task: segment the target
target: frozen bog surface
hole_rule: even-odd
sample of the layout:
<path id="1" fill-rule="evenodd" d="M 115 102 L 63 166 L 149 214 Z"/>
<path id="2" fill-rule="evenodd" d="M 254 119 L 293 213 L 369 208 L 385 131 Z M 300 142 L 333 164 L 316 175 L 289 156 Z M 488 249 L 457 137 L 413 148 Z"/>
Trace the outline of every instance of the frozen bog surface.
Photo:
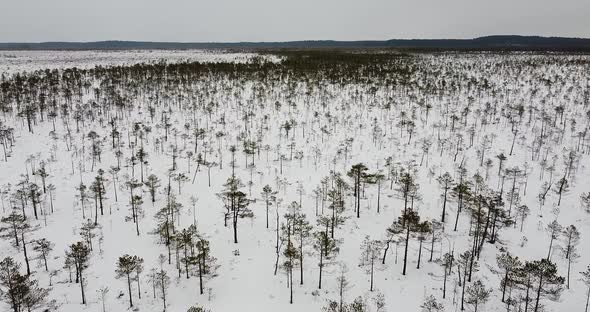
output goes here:
<path id="1" fill-rule="evenodd" d="M 487 311 L 538 311 L 582 310 L 589 292 L 582 275 L 590 261 L 587 239 L 590 234 L 588 183 L 590 59 L 585 55 L 526 53 L 399 53 L 388 51 L 272 51 L 243 53 L 195 50 L 161 50 L 153 51 L 0 51 L 1 88 L 0 183 L 4 239 L 0 241 L 0 258 L 11 257 L 20 264 L 19 273 L 27 274 L 24 241 L 32 280 L 49 291 L 44 301 L 32 300 L 34 309 L 62 311 L 126 311 L 132 302 L 137 311 L 163 311 L 165 296 L 166 311 L 187 311 L 191 305 L 216 311 L 339 311 L 341 299 L 345 308 L 357 311 L 431 311 L 459 311 L 463 302 L 465 309 Z M 82 271 L 84 302 L 75 264 L 66 261 L 76 241 L 90 250 Z M 506 253 L 530 264 L 523 269 L 517 263 L 506 271 Z M 11 226 L 10 216 L 24 214 L 29 228 Z M 127 254 L 144 258 L 138 279 L 137 261 L 119 258 Z M 43 258 L 42 237 L 53 245 Z M 11 301 L 4 297 L 0 310 L 11 311 Z M 56 73 L 34 72 L 45 69 L 59 69 Z"/>

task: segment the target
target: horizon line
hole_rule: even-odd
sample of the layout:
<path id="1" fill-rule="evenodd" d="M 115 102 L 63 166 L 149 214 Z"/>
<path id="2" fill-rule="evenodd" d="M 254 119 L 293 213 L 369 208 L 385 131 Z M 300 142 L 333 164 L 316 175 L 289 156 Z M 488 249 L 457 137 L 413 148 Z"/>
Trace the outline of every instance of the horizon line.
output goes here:
<path id="1" fill-rule="evenodd" d="M 280 40 L 276 41 L 270 40 L 254 40 L 232 41 L 179 41 L 157 40 L 125 39 L 112 39 L 86 40 L 82 41 L 74 40 L 55 40 L 33 41 L 0 41 L 0 44 L 36 44 L 59 43 L 72 43 L 79 44 L 94 43 L 117 42 L 150 43 L 163 43 L 186 44 L 231 44 L 254 43 L 283 43 L 306 42 L 343 42 L 347 43 L 362 42 L 376 42 L 399 41 L 435 41 L 439 40 L 452 41 L 465 41 L 488 38 L 498 38 L 502 37 L 521 38 L 558 39 L 590 40 L 590 37 L 560 36 L 527 35 L 509 34 L 498 34 L 494 35 L 485 35 L 467 38 L 453 38 L 449 37 L 433 38 L 400 38 L 378 39 L 348 39 L 344 40 L 336 39 L 310 39 Z"/>

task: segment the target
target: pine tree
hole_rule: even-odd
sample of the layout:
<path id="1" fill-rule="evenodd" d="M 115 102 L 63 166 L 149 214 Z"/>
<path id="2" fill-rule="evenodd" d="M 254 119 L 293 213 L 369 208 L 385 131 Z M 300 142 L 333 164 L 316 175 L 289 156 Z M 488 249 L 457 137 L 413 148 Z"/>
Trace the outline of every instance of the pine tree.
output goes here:
<path id="1" fill-rule="evenodd" d="M 319 268 L 318 289 L 322 289 L 322 276 L 323 268 L 328 264 L 325 262 L 332 260 L 339 251 L 338 242 L 330 237 L 327 230 L 325 231 L 319 231 L 314 233 L 315 240 L 313 245 L 314 249 L 318 252 L 319 258 L 319 262 L 318 264 Z"/>
<path id="2" fill-rule="evenodd" d="M 520 231 L 522 232 L 525 219 L 529 215 L 530 211 L 529 207 L 526 205 L 521 205 L 517 207 L 517 215 L 519 216 L 520 220 Z M 516 222 L 515 225 L 516 227 Z"/>
<path id="3" fill-rule="evenodd" d="M 176 245 L 177 250 L 182 248 L 183 252 L 182 258 L 179 260 L 184 263 L 186 278 L 189 279 L 190 277 L 190 265 L 196 264 L 194 259 L 194 242 L 193 240 L 196 235 L 196 226 L 192 225 L 187 228 L 183 229 L 177 233 L 175 237 Z M 181 270 L 181 266 L 177 265 L 180 278 Z M 189 253 L 189 251 L 193 251 L 193 252 Z"/>
<path id="4" fill-rule="evenodd" d="M 469 202 L 471 195 L 471 184 L 467 181 L 462 180 L 453 187 L 451 195 L 457 200 L 457 208 L 454 229 L 452 230 L 457 231 L 459 216 L 461 212 L 465 202 Z"/>
<path id="5" fill-rule="evenodd" d="M 221 194 L 222 198 L 224 198 L 229 204 L 227 205 L 232 221 L 234 237 L 234 243 L 238 244 L 238 220 L 244 218 L 249 218 L 253 217 L 253 213 L 248 207 L 249 201 L 246 197 L 245 193 L 238 189 L 243 186 L 240 180 L 236 176 L 231 176 L 224 185 L 224 189 Z"/>
<path id="6" fill-rule="evenodd" d="M 86 219 L 85 212 L 85 204 L 88 200 L 87 186 L 84 184 L 82 183 L 81 182 L 77 188 L 78 192 L 77 198 L 80 200 L 80 205 L 82 212 L 83 218 Z"/>
<path id="7" fill-rule="evenodd" d="M 549 235 L 550 241 L 549 248 L 546 260 L 550 260 L 551 253 L 553 248 L 553 244 L 554 242 L 558 237 L 562 230 L 562 226 L 556 221 L 558 220 L 555 220 L 548 224 L 546 229 Z"/>
<path id="8" fill-rule="evenodd" d="M 562 235 L 564 237 L 565 247 L 566 247 L 565 254 L 565 258 L 568 259 L 570 254 L 572 250 L 579 242 L 580 237 L 580 233 L 576 227 L 575 225 L 570 225 L 563 230 Z"/>
<path id="9" fill-rule="evenodd" d="M 439 182 L 440 186 L 443 190 L 443 195 L 442 193 L 443 201 L 443 205 L 441 221 L 443 224 L 445 221 L 446 211 L 446 207 L 448 195 L 448 191 L 450 190 L 452 186 L 453 180 L 449 172 L 445 172 L 445 173 L 437 178 L 438 183 Z"/>
<path id="10" fill-rule="evenodd" d="M 422 232 L 430 228 L 429 222 L 425 221 L 420 223 L 420 217 L 417 212 L 409 208 L 403 215 L 399 217 L 397 222 L 393 226 L 393 230 L 396 234 L 405 235 L 404 261 L 402 275 L 406 275 L 407 262 L 408 258 L 408 252 L 409 242 L 411 235 L 417 232 Z"/>
<path id="11" fill-rule="evenodd" d="M 115 271 L 117 279 L 122 278 L 126 278 L 128 286 L 128 290 L 129 300 L 130 307 L 133 307 L 132 290 L 131 282 L 133 278 L 132 277 L 132 273 L 136 272 L 137 266 L 144 260 L 136 256 L 131 256 L 127 254 L 120 257 L 117 262 L 117 267 Z"/>
<path id="12" fill-rule="evenodd" d="M 13 312 L 20 312 L 24 299 L 24 294 L 22 290 L 25 278 L 19 272 L 21 266 L 10 257 L 5 257 L 0 263 L 0 284 L 2 288 L 0 293 L 2 297 L 12 308 Z"/>
<path id="13" fill-rule="evenodd" d="M 5 257 L 0 263 L 0 295 L 11 307 L 14 312 L 18 312 L 26 310 L 31 311 L 40 307 L 43 305 L 48 294 L 48 289 L 40 288 L 37 281 L 32 279 L 31 276 L 25 276 L 20 274 L 20 264 L 16 262 L 10 257 Z"/>
<path id="14" fill-rule="evenodd" d="M 25 217 L 20 214 L 16 213 L 16 211 L 12 211 L 8 216 L 2 218 L 1 221 L 3 225 L 0 227 L 0 231 L 1 237 L 6 238 L 14 238 L 14 246 L 19 247 L 20 245 L 19 230 L 23 225 L 26 221 Z"/>
<path id="15" fill-rule="evenodd" d="M 155 174 L 151 174 L 146 178 L 148 179 L 144 183 L 148 188 L 150 195 L 152 204 L 153 203 L 155 203 L 157 190 L 160 186 L 160 180 Z"/>
<path id="16" fill-rule="evenodd" d="M 418 224 L 416 227 L 417 238 L 419 242 L 418 256 L 417 265 L 417 269 L 420 269 L 422 252 L 423 247 L 423 243 L 426 238 L 426 237 L 432 230 L 432 226 L 430 222 L 426 221 L 423 222 Z"/>
<path id="17" fill-rule="evenodd" d="M 198 235 L 197 240 L 195 245 L 197 249 L 196 259 L 198 267 L 199 281 L 199 289 L 201 296 L 204 292 L 204 280 L 217 276 L 217 270 L 219 266 L 216 263 L 217 259 L 211 255 L 210 248 L 210 242 L 203 237 L 203 235 Z"/>
<path id="18" fill-rule="evenodd" d="M 46 169 L 46 165 L 44 161 L 43 160 L 40 164 L 40 168 L 35 171 L 35 175 L 39 176 L 40 177 L 42 181 L 42 185 L 43 193 L 45 194 L 47 190 L 46 183 L 47 178 L 49 175 L 49 174 Z"/>
<path id="19" fill-rule="evenodd" d="M 160 255 L 160 264 L 161 262 L 160 268 L 156 273 L 155 279 L 156 283 L 156 287 L 159 288 L 162 300 L 163 300 L 163 311 L 166 311 L 167 306 L 166 302 L 168 287 L 170 283 L 170 278 L 167 273 L 162 267 L 162 263 L 166 260 L 164 255 Z"/>
<path id="20" fill-rule="evenodd" d="M 139 258 L 136 258 L 135 273 L 135 280 L 137 284 L 138 294 L 139 299 L 141 299 L 141 287 L 140 276 L 144 269 L 144 264 L 143 266 L 144 260 L 145 259 L 137 257 Z"/>
<path id="21" fill-rule="evenodd" d="M 496 159 L 497 157 L 499 161 L 498 172 L 498 176 L 500 176 L 503 169 L 503 165 L 504 161 L 508 158 L 502 153 L 501 153 L 497 155 L 496 154 Z"/>
<path id="22" fill-rule="evenodd" d="M 41 201 L 40 199 L 41 193 L 39 190 L 39 186 L 34 183 L 28 183 L 27 188 L 27 195 L 30 200 L 33 207 L 33 211 L 34 213 L 35 219 L 38 219 L 38 206 L 40 205 Z"/>
<path id="23" fill-rule="evenodd" d="M 374 280 L 374 275 L 375 263 L 379 257 L 379 252 L 382 247 L 381 241 L 377 240 L 371 240 L 369 236 L 366 236 L 361 245 L 361 251 L 360 266 L 364 268 L 366 273 L 370 275 L 370 291 L 373 292 Z"/>
<path id="24" fill-rule="evenodd" d="M 113 189 L 115 198 L 115 202 L 119 201 L 118 200 L 117 192 L 117 188 L 118 174 L 120 170 L 120 167 L 116 166 L 111 166 L 109 170 L 109 172 L 112 176 L 113 180 Z"/>
<path id="25" fill-rule="evenodd" d="M 180 173 L 175 174 L 174 176 L 174 180 L 178 183 L 178 187 L 179 195 L 183 193 L 181 191 L 182 185 L 182 184 L 188 181 L 189 181 L 188 175 L 187 177 L 185 173 L 178 172 Z"/>
<path id="26" fill-rule="evenodd" d="M 47 259 L 52 250 L 53 250 L 54 244 L 48 240 L 44 238 L 40 239 L 36 239 L 38 240 L 33 241 L 34 245 L 33 249 L 40 255 L 37 257 L 43 260 L 44 266 L 46 271 L 48 271 L 48 268 Z"/>
<path id="27" fill-rule="evenodd" d="M 298 262 L 300 269 L 300 285 L 303 285 L 303 271 L 304 273 L 303 267 L 304 253 L 305 255 L 304 245 L 308 240 L 311 234 L 312 227 L 304 214 L 298 212 L 293 215 L 293 233 L 295 238 L 298 242 L 298 253 L 299 257 Z"/>
<path id="28" fill-rule="evenodd" d="M 328 209 L 331 211 L 330 216 L 330 234 L 331 238 L 335 238 L 335 229 L 338 228 L 345 223 L 346 217 L 342 216 L 345 209 L 343 193 L 348 187 L 344 181 L 340 177 L 336 177 L 334 183 L 336 187 L 328 191 L 327 195 L 329 200 Z"/>
<path id="29" fill-rule="evenodd" d="M 446 297 L 446 285 L 448 277 L 448 275 L 450 275 L 452 271 L 452 267 L 454 258 L 452 254 L 450 253 L 445 253 L 442 258 L 441 265 L 443 269 L 443 293 L 442 298 L 445 299 Z"/>
<path id="30" fill-rule="evenodd" d="M 421 312 L 443 312 L 444 310 L 444 304 L 437 301 L 435 297 L 432 295 L 428 295 L 424 300 L 420 307 L 421 308 Z"/>
<path id="31" fill-rule="evenodd" d="M 261 194 L 266 206 L 266 228 L 270 227 L 269 226 L 269 209 L 271 202 L 273 202 L 276 194 L 269 185 L 264 185 L 263 189 Z"/>
<path id="32" fill-rule="evenodd" d="M 492 290 L 487 289 L 479 279 L 467 288 L 467 298 L 466 302 L 474 306 L 474 312 L 477 312 L 479 306 L 484 304 L 488 301 L 491 291 Z"/>
<path id="33" fill-rule="evenodd" d="M 90 189 L 94 195 L 95 201 L 95 207 L 97 201 L 100 208 L 100 212 L 101 216 L 104 215 L 104 207 L 103 202 L 106 194 L 106 190 L 104 184 L 105 180 L 104 176 L 104 172 L 102 169 L 98 169 L 98 174 L 95 178 L 94 182 L 91 184 Z M 98 213 L 95 211 L 95 224 L 97 224 L 97 217 Z"/>
<path id="34" fill-rule="evenodd" d="M 458 259 L 459 284 L 459 286 L 462 286 L 461 295 L 461 310 L 464 311 L 465 295 L 467 286 L 468 278 L 473 270 L 477 270 L 477 262 L 473 261 L 474 256 L 470 250 L 461 253 Z"/>
<path id="35" fill-rule="evenodd" d="M 563 177 L 557 182 L 555 192 L 558 196 L 558 201 L 557 206 L 560 206 L 562 197 L 563 194 L 568 192 L 569 190 L 569 184 L 568 180 L 564 177 Z"/>
<path id="36" fill-rule="evenodd" d="M 521 268 L 522 264 L 518 257 L 510 255 L 509 253 L 504 253 L 496 256 L 496 260 L 501 273 L 503 277 L 501 281 L 502 295 L 501 301 L 505 302 L 506 289 L 511 287 L 515 281 L 515 276 Z"/>
<path id="37" fill-rule="evenodd" d="M 142 209 L 143 200 L 141 196 L 139 195 L 134 195 L 131 200 L 132 216 L 132 217 L 127 219 L 133 219 L 135 224 L 136 232 L 137 236 L 139 236 L 140 235 L 139 224 L 140 219 L 143 217 L 143 207 Z"/>
<path id="38" fill-rule="evenodd" d="M 66 261 L 71 260 L 72 264 L 75 266 L 76 270 L 77 281 L 79 281 L 81 289 L 82 304 L 86 304 L 85 288 L 84 287 L 85 282 L 83 276 L 84 270 L 88 267 L 88 263 L 90 254 L 90 249 L 82 242 L 78 242 L 69 246 L 69 250 L 66 251 Z"/>
<path id="39" fill-rule="evenodd" d="M 380 213 L 381 199 L 381 187 L 382 183 L 385 179 L 385 175 L 380 171 L 377 172 L 372 174 L 367 175 L 366 179 L 366 183 L 372 184 L 376 184 L 377 186 L 377 213 Z"/>
<path id="40" fill-rule="evenodd" d="M 25 295 L 23 299 L 24 305 L 27 309 L 27 311 L 32 311 L 39 308 L 44 307 L 46 299 L 49 293 L 49 289 L 42 288 L 38 286 L 38 280 L 32 280 L 30 276 L 25 278 L 24 291 Z"/>
<path id="41" fill-rule="evenodd" d="M 366 172 L 368 169 L 362 162 L 357 164 L 353 165 L 347 175 L 353 179 L 353 195 L 355 198 L 355 210 L 357 214 L 357 218 L 360 218 L 360 208 L 361 188 L 361 184 L 366 180 L 368 176 Z"/>
<path id="42" fill-rule="evenodd" d="M 290 304 L 294 303 L 293 302 L 293 270 L 295 266 L 297 259 L 299 259 L 299 249 L 295 246 L 294 227 L 295 211 L 287 214 L 285 216 L 286 223 L 282 225 L 282 231 L 285 238 L 286 243 L 286 247 L 283 252 L 283 256 L 287 259 L 283 262 L 282 267 L 287 275 L 287 280 L 290 291 Z M 295 202 L 296 206 L 298 204 Z"/>
<path id="43" fill-rule="evenodd" d="M 590 212 L 590 192 L 585 192 L 587 193 L 582 193 L 581 197 L 580 195 L 580 200 L 582 204 L 586 211 L 586 212 Z"/>
<path id="44" fill-rule="evenodd" d="M 398 193 L 400 193 L 404 201 L 404 208 L 403 212 L 404 216 L 407 213 L 409 200 L 410 198 L 410 194 L 416 189 L 417 191 L 418 186 L 413 175 L 409 172 L 402 172 L 397 182 L 399 187 L 398 188 Z"/>
<path id="45" fill-rule="evenodd" d="M 174 233 L 176 230 L 174 224 L 174 215 L 180 211 L 181 204 L 177 202 L 175 196 L 171 193 L 167 198 L 167 202 L 165 206 L 158 211 L 155 216 L 156 222 L 157 223 L 155 231 L 160 237 L 166 246 L 168 251 L 168 263 L 171 264 L 171 257 Z"/>
<path id="46" fill-rule="evenodd" d="M 0 228 L 0 232 L 3 237 L 13 237 L 15 240 L 13 246 L 18 249 L 22 248 L 24 258 L 27 272 L 27 276 L 31 274 L 28 251 L 27 247 L 28 243 L 28 235 L 40 228 L 37 226 L 31 226 L 27 219 L 22 216 L 17 214 L 13 211 L 10 215 L 1 219 L 1 221 L 4 225 Z"/>
<path id="47" fill-rule="evenodd" d="M 560 296 L 565 279 L 562 277 L 557 275 L 557 270 L 556 265 L 547 259 L 535 260 L 537 261 L 526 262 L 525 266 L 525 270 L 528 271 L 533 279 L 531 282 L 532 286 L 536 288 L 536 294 L 534 308 L 534 312 L 540 311 L 540 303 L 542 298 L 546 297 L 551 300 L 557 300 Z"/>
<path id="48" fill-rule="evenodd" d="M 86 244 L 86 246 L 88 246 L 91 252 L 93 249 L 93 239 L 97 236 L 94 232 L 95 230 L 100 228 L 100 227 L 96 225 L 89 219 L 80 227 L 80 235 L 84 240 Z"/>
<path id="49" fill-rule="evenodd" d="M 201 306 L 192 306 L 186 311 L 189 312 L 210 312 L 212 311 Z"/>

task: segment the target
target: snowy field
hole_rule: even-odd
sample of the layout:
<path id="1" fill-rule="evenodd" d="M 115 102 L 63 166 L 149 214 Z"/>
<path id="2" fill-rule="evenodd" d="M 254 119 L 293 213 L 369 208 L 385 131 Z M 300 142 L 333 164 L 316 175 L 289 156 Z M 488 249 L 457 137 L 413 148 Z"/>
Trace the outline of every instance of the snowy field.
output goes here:
<path id="1" fill-rule="evenodd" d="M 382 60 L 383 70 L 375 70 L 376 63 L 339 68 L 339 63 L 281 69 L 282 63 L 251 65 L 256 54 L 197 51 L 135 51 L 23 52 L 1 51 L 0 71 L 6 74 L 0 89 L 2 145 L 0 153 L 0 186 L 3 218 L 24 213 L 30 228 L 23 230 L 18 248 L 9 222 L 3 219 L 0 258 L 12 257 L 21 264 L 20 273 L 26 274 L 23 237 L 31 272 L 39 287 L 50 289 L 46 299 L 33 307 L 35 311 L 164 311 L 164 294 L 167 311 L 186 311 L 191 306 L 201 306 L 216 312 L 247 311 L 340 311 L 340 299 L 347 305 L 359 297 L 360 311 L 423 311 L 421 306 L 430 295 L 448 311 L 460 311 L 464 281 L 466 311 L 585 311 L 588 289 L 581 273 L 590 265 L 590 203 L 581 199 L 589 189 L 590 57 L 582 55 L 503 54 L 419 54 Z M 504 271 L 498 267 L 497 257 L 507 251 L 524 262 L 549 258 L 564 279 L 547 286 L 534 271 L 510 273 L 502 303 Z M 224 183 L 235 173 L 253 216 L 237 218 L 238 243 L 234 243 L 234 231 L 231 205 Z M 76 270 L 66 264 L 66 250 L 79 241 L 92 246 L 83 278 L 86 304 L 82 304 L 81 285 L 75 282 Z M 130 309 L 127 277 L 116 278 L 117 261 L 123 254 L 136 255 L 144 260 L 139 282 L 132 272 Z M 203 277 L 203 295 L 199 290 L 199 264 L 184 265 L 188 255 L 201 254 L 200 239 L 209 240 L 209 255 L 217 259 Z M 322 258 L 322 287 L 318 290 L 320 248 L 314 248 L 322 232 L 340 250 Z M 159 62 L 247 63 L 241 67 L 154 67 Z M 61 74 L 18 82 L 12 75 L 46 68 L 59 69 Z M 47 258 L 48 271 L 34 246 L 41 237 L 55 244 Z M 404 216 L 404 207 L 428 223 L 408 228 L 397 219 Z M 137 71 L 92 70 L 93 66 L 127 65 L 147 63 Z M 366 165 L 356 192 L 354 175 L 347 175 L 358 162 Z M 152 174 L 160 180 L 153 204 L 147 183 Z M 491 292 L 475 305 L 476 280 Z M 197 225 L 189 243 L 175 238 L 191 225 Z M 580 233 L 579 242 L 570 241 L 564 231 L 573 224 Z M 440 181 L 446 171 L 451 177 L 446 203 Z M 268 209 L 261 191 L 266 184 L 275 192 Z M 288 212 L 308 221 L 308 236 L 300 223 L 289 219 Z M 551 236 L 547 227 L 554 219 L 563 227 Z M 445 275 L 443 258 L 446 253 L 455 257 Z M 459 256 L 468 250 L 478 254 L 463 263 Z M 544 293 L 556 285 L 562 288 L 558 297 Z M 11 304 L 4 299 L 0 311 L 11 311 Z M 104 170 L 103 180 L 93 187 L 100 169 Z M 170 284 L 157 281 L 156 276 L 168 275 Z M 90 226 L 90 236 L 81 234 L 84 223 Z M 285 57 L 264 55 L 267 63 Z M 537 284 L 543 285 L 536 310 Z M 407 274 L 402 274 L 407 245 Z M 329 299 L 337 303 L 333 310 L 327 308 Z M 443 206 L 446 210 L 444 224 L 440 224 Z M 72 66 L 89 71 L 68 71 Z M 83 197 L 79 184 L 87 186 Z M 372 244 L 362 243 L 368 235 Z M 140 199 L 132 202 L 131 192 Z M 104 206 L 100 212 L 99 193 Z"/>
<path id="2" fill-rule="evenodd" d="M 95 66 L 124 65 L 131 65 L 139 63 L 152 63 L 164 60 L 169 63 L 184 61 L 213 62 L 247 62 L 257 55 L 253 53 L 217 52 L 212 52 L 204 50 L 132 50 L 110 51 L 89 50 L 77 51 L 41 51 L 0 51 L 0 73 L 9 74 L 13 74 L 19 72 L 28 72 L 40 69 L 60 69 L 76 67 L 83 69 L 91 68 Z"/>

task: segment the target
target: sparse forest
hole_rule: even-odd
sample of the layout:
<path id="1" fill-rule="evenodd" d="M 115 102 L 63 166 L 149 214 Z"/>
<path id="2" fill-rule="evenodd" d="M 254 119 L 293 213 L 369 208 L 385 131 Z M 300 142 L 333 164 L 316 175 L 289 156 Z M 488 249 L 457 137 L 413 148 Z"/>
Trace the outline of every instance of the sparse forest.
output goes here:
<path id="1" fill-rule="evenodd" d="M 112 64 L 87 58 L 49 68 L 40 57 L 39 64 L 12 62 L 19 52 L 0 52 L 0 300 L 1 311 L 225 311 L 327 311 L 332 312 L 439 311 L 589 311 L 590 291 L 590 193 L 590 134 L 590 56 L 583 54 L 527 52 L 434 52 L 391 50 L 270 50 L 254 52 L 186 51 L 172 58 L 154 56 L 150 61 L 138 57 Z"/>

